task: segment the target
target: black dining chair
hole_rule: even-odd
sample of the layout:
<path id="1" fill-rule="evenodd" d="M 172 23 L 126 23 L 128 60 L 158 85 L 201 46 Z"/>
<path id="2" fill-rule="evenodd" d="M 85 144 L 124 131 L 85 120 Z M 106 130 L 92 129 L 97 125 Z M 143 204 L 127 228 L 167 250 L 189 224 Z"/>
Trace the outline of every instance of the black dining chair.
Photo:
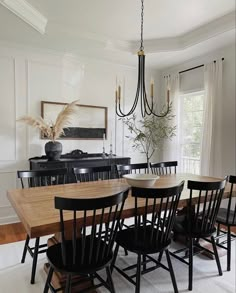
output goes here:
<path id="1" fill-rule="evenodd" d="M 148 173 L 148 164 L 146 163 L 135 163 L 131 164 L 119 164 L 115 165 L 116 173 L 117 178 L 122 178 L 123 175 L 128 174 L 144 174 Z"/>
<path id="2" fill-rule="evenodd" d="M 97 167 L 87 167 L 85 168 L 81 167 L 77 167 L 73 168 L 73 173 L 75 177 L 75 181 L 78 182 L 83 182 L 96 181 L 108 179 L 111 179 L 112 174 L 112 170 L 111 166 L 99 166 Z"/>
<path id="3" fill-rule="evenodd" d="M 207 182 L 193 181 L 189 180 L 187 186 L 190 191 L 190 196 L 187 203 L 186 216 L 176 218 L 173 230 L 177 234 L 185 236 L 187 241 L 183 248 L 172 252 L 170 254 L 182 262 L 188 265 L 188 278 L 189 280 L 188 289 L 192 291 L 193 285 L 193 256 L 204 251 L 212 255 L 214 255 L 218 269 L 219 275 L 223 275 L 214 237 L 214 233 L 216 232 L 215 224 L 224 191 L 226 180 L 211 182 Z M 213 251 L 202 245 L 199 239 L 203 239 L 207 242 L 211 243 Z"/>
<path id="4" fill-rule="evenodd" d="M 152 163 L 150 164 L 152 172 L 152 173 L 161 176 L 159 175 L 176 174 L 176 170 L 178 165 L 178 162 L 176 161 L 167 161 L 165 162 Z"/>
<path id="5" fill-rule="evenodd" d="M 44 293 L 48 293 L 49 287 L 54 293 L 63 289 L 65 293 L 72 292 L 73 281 L 72 276 L 82 276 L 80 282 L 97 279 L 101 282 L 95 286 L 92 282 L 92 287 L 97 288 L 103 285 L 111 292 L 114 293 L 115 290 L 111 275 L 110 265 L 113 258 L 113 246 L 120 223 L 121 215 L 125 200 L 128 194 L 128 189 L 123 192 L 100 198 L 71 198 L 55 197 L 55 208 L 59 210 L 60 218 L 60 224 L 61 242 L 52 246 L 47 249 L 47 257 L 50 267 L 44 290 Z M 66 284 L 65 288 L 55 290 L 51 282 L 53 271 L 63 273 L 66 277 Z M 106 280 L 97 273 L 103 269 L 106 269 Z M 80 214 L 81 222 L 76 221 L 78 214 Z M 65 221 L 69 216 L 71 220 L 67 224 Z M 70 235 L 70 240 L 66 240 L 66 236 Z M 105 236 L 102 232 L 105 226 Z"/>
<path id="6" fill-rule="evenodd" d="M 67 168 L 62 169 L 46 170 L 23 170 L 17 171 L 17 175 L 20 180 L 22 188 L 28 188 L 44 186 L 56 185 L 61 184 L 65 184 L 67 179 Z M 37 237 L 35 240 L 34 246 L 31 246 L 30 241 L 30 235 L 27 234 L 24 247 L 22 256 L 21 263 L 24 263 L 25 261 L 27 250 L 33 259 L 32 269 L 31 276 L 31 284 L 35 284 L 35 276 L 37 264 L 38 254 L 46 252 L 45 247 L 48 247 L 46 243 L 40 245 L 40 237 Z"/>
<path id="7" fill-rule="evenodd" d="M 231 271 L 231 241 L 235 240 L 236 238 L 235 234 L 231 234 L 231 227 L 236 226 L 236 201 L 234 197 L 234 193 L 236 192 L 236 176 L 232 175 L 228 177 L 228 181 L 230 185 L 230 192 L 227 206 L 226 208 L 220 207 L 216 220 L 217 226 L 217 236 L 215 237 L 217 246 L 227 250 L 227 271 Z M 221 239 L 221 242 L 219 242 L 219 239 Z M 226 228 L 226 231 L 225 229 L 221 228 Z M 224 227 L 221 226 L 223 225 Z M 226 235 L 226 240 L 225 238 Z"/>
<path id="8" fill-rule="evenodd" d="M 171 233 L 174 222 L 176 211 L 184 184 L 184 181 L 177 186 L 166 188 L 140 188 L 132 187 L 132 197 L 134 197 L 134 206 L 135 210 L 134 215 L 135 220 L 134 225 L 122 230 L 117 233 L 115 250 L 112 265 L 112 269 L 114 268 L 124 277 L 135 286 L 135 292 L 140 293 L 140 287 L 141 275 L 149 272 L 159 267 L 169 271 L 175 293 L 179 292 L 178 291 L 173 268 L 169 254 L 169 247 L 171 243 Z M 117 254 L 120 246 L 127 250 L 137 254 L 137 263 L 121 269 L 116 263 Z M 168 267 L 161 262 L 163 253 L 164 251 L 167 259 Z M 136 273 L 133 275 L 126 273 L 131 269 L 136 269 Z M 140 205 L 142 205 L 145 201 L 145 206 L 140 209 Z M 157 260 L 154 255 L 159 253 Z"/>

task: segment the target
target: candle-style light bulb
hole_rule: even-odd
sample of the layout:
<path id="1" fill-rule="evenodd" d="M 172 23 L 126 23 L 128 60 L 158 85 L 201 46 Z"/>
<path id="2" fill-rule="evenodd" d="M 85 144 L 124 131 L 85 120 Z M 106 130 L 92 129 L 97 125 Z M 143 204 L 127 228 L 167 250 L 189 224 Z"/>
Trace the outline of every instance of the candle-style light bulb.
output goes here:
<path id="1" fill-rule="evenodd" d="M 119 84 L 118 89 L 118 98 L 120 101 L 121 97 L 121 86 Z"/>
<path id="2" fill-rule="evenodd" d="M 105 150 L 105 133 L 103 133 L 103 150 L 102 155 L 104 159 L 106 157 Z"/>
<path id="3" fill-rule="evenodd" d="M 169 105 L 170 99 L 170 90 L 168 88 L 167 93 L 167 105 Z"/>
<path id="4" fill-rule="evenodd" d="M 154 82 L 153 78 L 151 78 L 150 89 L 150 95 L 152 99 L 154 96 Z"/>

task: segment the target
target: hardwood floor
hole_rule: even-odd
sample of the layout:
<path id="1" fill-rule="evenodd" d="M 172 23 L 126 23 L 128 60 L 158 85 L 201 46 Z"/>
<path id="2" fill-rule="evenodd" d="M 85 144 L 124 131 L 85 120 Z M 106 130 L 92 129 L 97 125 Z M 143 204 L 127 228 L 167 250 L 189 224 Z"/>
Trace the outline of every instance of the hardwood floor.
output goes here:
<path id="1" fill-rule="evenodd" d="M 26 234 L 23 225 L 20 223 L 12 223 L 14 224 L 0 225 L 0 245 L 18 241 L 25 240 L 26 236 Z M 232 232 L 236 233 L 236 227 L 232 227 Z"/>
<path id="2" fill-rule="evenodd" d="M 0 225 L 0 244 L 5 244 L 18 241 L 25 240 L 26 236 L 26 234 L 23 225 L 20 223 L 12 223 L 14 224 Z"/>

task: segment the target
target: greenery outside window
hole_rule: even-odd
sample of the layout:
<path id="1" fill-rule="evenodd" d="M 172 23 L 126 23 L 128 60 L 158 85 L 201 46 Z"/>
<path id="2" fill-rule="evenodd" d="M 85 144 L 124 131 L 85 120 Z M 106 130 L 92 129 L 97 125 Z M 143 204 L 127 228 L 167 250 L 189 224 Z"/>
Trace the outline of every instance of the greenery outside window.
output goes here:
<path id="1" fill-rule="evenodd" d="M 180 158 L 181 160 L 180 165 L 183 172 L 187 172 L 196 174 L 200 174 L 200 165 L 201 145 L 201 141 L 203 126 L 203 113 L 204 91 L 192 92 L 194 93 L 185 94 L 180 96 Z"/>

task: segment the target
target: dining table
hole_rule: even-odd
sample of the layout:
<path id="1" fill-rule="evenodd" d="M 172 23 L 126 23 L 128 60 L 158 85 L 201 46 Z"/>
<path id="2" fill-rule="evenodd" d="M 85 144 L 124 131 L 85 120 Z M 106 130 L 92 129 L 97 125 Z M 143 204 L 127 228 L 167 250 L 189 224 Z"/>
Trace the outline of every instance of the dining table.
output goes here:
<path id="1" fill-rule="evenodd" d="M 119 179 L 103 180 L 89 182 L 64 184 L 21 189 L 12 189 L 7 191 L 8 198 L 24 227 L 28 235 L 32 238 L 44 236 L 53 234 L 54 236 L 49 239 L 48 244 L 51 245 L 61 240 L 59 239 L 60 224 L 59 211 L 54 208 L 54 200 L 55 196 L 58 196 L 70 198 L 93 198 L 110 196 L 110 195 L 125 191 L 129 186 L 124 178 Z M 191 180 L 209 182 L 221 181 L 224 178 L 217 178 L 204 176 L 193 174 L 185 174 L 172 174 L 160 176 L 156 181 L 153 187 L 158 188 L 166 188 L 178 185 L 182 180 L 186 181 L 180 198 L 179 207 L 185 207 L 189 197 L 189 191 L 187 188 L 187 181 Z M 127 199 L 126 199 L 121 218 L 126 219 L 134 216 L 134 200 L 130 193 Z M 227 198 L 231 187 L 227 184 L 225 190 L 223 197 Z M 71 216 L 69 213 L 66 221 L 70 222 Z M 60 280 L 57 284 L 63 284 Z"/>

